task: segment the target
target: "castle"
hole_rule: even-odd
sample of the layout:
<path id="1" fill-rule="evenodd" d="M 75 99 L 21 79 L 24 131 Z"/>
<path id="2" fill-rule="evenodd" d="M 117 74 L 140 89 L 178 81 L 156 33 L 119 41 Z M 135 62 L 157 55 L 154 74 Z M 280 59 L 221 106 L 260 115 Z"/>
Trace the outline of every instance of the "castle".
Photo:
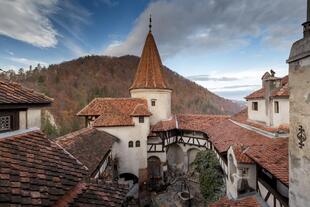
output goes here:
<path id="1" fill-rule="evenodd" d="M 141 187 L 149 183 L 155 186 L 165 183 L 170 170 L 186 173 L 199 151 L 211 150 L 215 153 L 223 171 L 226 187 L 226 196 L 209 206 L 307 206 L 309 202 L 309 150 L 310 146 L 307 138 L 309 134 L 310 89 L 309 85 L 310 23 L 310 0 L 308 0 L 308 19 L 304 25 L 304 37 L 293 45 L 289 59 L 289 76 L 277 77 L 273 71 L 267 72 L 262 76 L 262 88 L 245 97 L 248 108 L 233 116 L 213 115 L 172 114 L 171 105 L 171 96 L 173 91 L 165 79 L 162 63 L 151 29 L 148 33 L 134 80 L 129 90 L 131 98 L 97 98 L 92 101 L 76 115 L 85 118 L 85 128 L 60 137 L 55 141 L 47 139 L 39 129 L 41 108 L 52 104 L 52 99 L 15 83 L 0 81 L 0 88 L 0 188 L 0 205 L 7 204 L 38 206 L 92 206 L 109 204 L 113 206 L 125 205 L 126 196 L 129 190 L 126 186 L 105 181 L 109 178 Z"/>

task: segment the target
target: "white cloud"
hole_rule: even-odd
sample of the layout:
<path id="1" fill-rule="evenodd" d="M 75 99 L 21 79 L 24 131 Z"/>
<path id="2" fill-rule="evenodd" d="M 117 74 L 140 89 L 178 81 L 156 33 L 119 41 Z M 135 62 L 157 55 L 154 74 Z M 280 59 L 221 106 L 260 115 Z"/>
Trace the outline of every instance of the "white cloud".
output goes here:
<path id="1" fill-rule="evenodd" d="M 153 20 L 153 32 L 160 48 L 161 55 L 165 57 L 170 57 L 181 53 L 193 55 L 221 49 L 225 50 L 244 47 L 251 43 L 248 37 L 254 37 L 258 38 L 264 36 L 262 43 L 268 46 L 272 43 L 280 48 L 286 47 L 288 42 L 296 39 L 296 35 L 300 34 L 300 24 L 305 18 L 305 4 L 304 0 L 263 0 L 259 1 L 241 0 L 203 0 L 199 1 L 177 0 L 159 0 L 151 2 L 141 15 L 137 19 L 134 27 L 126 39 L 120 44 L 111 44 L 104 50 L 104 54 L 120 56 L 120 55 L 131 54 L 140 55 L 143 44 L 148 28 L 148 16 L 152 12 Z"/>
<path id="2" fill-rule="evenodd" d="M 23 41 L 38 47 L 55 47 L 57 44 L 57 31 L 53 27 L 47 16 L 53 13 L 56 6 L 57 0 L 48 0 L 50 1 L 42 0 L 2 0 L 0 3 L 0 34 L 22 41 Z"/>
<path id="3" fill-rule="evenodd" d="M 75 57 L 79 57 L 84 56 L 89 54 L 89 52 L 85 51 L 81 46 L 77 44 L 73 41 L 68 38 L 65 38 L 63 42 L 64 46 L 70 50 L 71 52 Z"/>
<path id="4" fill-rule="evenodd" d="M 24 67 L 29 67 L 30 65 L 35 66 L 39 64 L 42 66 L 46 66 L 50 65 L 48 63 L 43 61 L 30 59 L 26 58 L 18 57 L 10 57 L 7 59 L 18 64 Z"/>

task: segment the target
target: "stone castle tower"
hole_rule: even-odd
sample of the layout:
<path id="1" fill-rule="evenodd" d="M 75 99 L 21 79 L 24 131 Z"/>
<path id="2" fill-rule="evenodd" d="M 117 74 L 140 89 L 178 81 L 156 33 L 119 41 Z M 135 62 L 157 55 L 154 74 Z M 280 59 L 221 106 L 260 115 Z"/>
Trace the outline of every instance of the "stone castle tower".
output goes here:
<path id="1" fill-rule="evenodd" d="M 152 114 L 150 118 L 150 124 L 153 125 L 159 121 L 166 120 L 171 118 L 171 95 L 172 91 L 167 85 L 163 76 L 163 67 L 159 53 L 153 36 L 151 30 L 151 24 L 150 25 L 150 30 L 147 36 L 138 67 L 133 83 L 129 90 L 132 98 L 142 98 L 147 100 L 149 109 Z"/>
<path id="2" fill-rule="evenodd" d="M 289 77 L 290 99 L 290 128 L 289 151 L 290 160 L 289 167 L 289 174 L 290 178 L 289 187 L 290 192 L 289 197 L 290 206 L 294 207 L 305 206 L 309 206 L 310 202 L 310 198 L 309 194 L 310 190 L 310 0 L 308 0 L 307 11 L 307 22 L 303 23 L 304 29 L 304 37 L 300 40 L 294 43 L 291 49 L 290 57 L 287 62 L 289 63 Z"/>

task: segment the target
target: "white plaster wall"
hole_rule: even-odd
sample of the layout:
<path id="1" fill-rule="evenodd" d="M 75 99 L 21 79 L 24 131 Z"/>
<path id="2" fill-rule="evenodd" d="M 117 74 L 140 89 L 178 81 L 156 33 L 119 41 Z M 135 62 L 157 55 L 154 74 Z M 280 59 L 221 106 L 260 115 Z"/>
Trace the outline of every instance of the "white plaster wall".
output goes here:
<path id="1" fill-rule="evenodd" d="M 113 158 L 117 157 L 119 162 L 118 164 L 119 174 L 126 173 L 131 173 L 139 177 L 139 169 L 143 169 L 147 168 L 147 137 L 149 133 L 149 129 L 150 127 L 149 122 L 149 118 L 147 117 L 144 118 L 144 123 L 140 123 L 137 117 L 133 118 L 135 126 L 122 127 L 101 127 L 97 129 L 100 130 L 105 131 L 119 138 L 121 140 L 112 147 L 112 152 Z M 133 140 L 134 144 L 133 148 L 128 148 L 128 142 Z M 140 142 L 140 147 L 135 147 L 135 143 L 138 139 Z"/>
<path id="2" fill-rule="evenodd" d="M 251 100 L 247 101 L 248 111 L 248 118 L 251 120 L 261 122 L 268 122 L 268 118 L 266 114 L 266 107 L 265 100 L 263 99 L 258 99 L 256 100 Z M 256 111 L 252 110 L 252 102 L 258 102 L 258 111 Z"/>
<path id="3" fill-rule="evenodd" d="M 273 126 L 276 127 L 280 126 L 280 125 L 284 124 L 288 125 L 289 123 L 289 100 L 287 99 L 275 99 L 272 101 L 273 119 Z M 274 108 L 275 110 L 275 101 L 278 101 L 279 103 L 279 113 L 275 113 Z"/>
<path id="4" fill-rule="evenodd" d="M 256 188 L 256 182 L 257 178 L 256 169 L 256 165 L 254 164 L 242 164 L 237 162 L 233 149 L 230 147 L 227 154 L 228 166 L 228 174 L 227 191 L 229 195 L 235 199 L 239 198 L 238 191 L 238 185 L 240 184 L 240 180 L 244 178 L 247 179 L 248 183 L 251 188 L 255 190 Z M 244 169 L 245 168 L 249 169 L 247 175 L 243 176 L 242 173 L 242 169 Z M 235 166 L 236 170 L 236 172 L 232 174 L 231 169 L 233 168 L 230 166 Z M 230 156 L 234 159 L 233 160 L 232 163 L 229 158 Z M 234 179 L 232 180 L 230 179 L 231 175 Z"/>
<path id="5" fill-rule="evenodd" d="M 191 148 L 193 149 L 189 149 L 187 152 L 188 156 L 188 163 L 189 165 L 194 162 L 195 159 L 198 153 L 199 152 L 201 151 L 195 148 Z"/>
<path id="6" fill-rule="evenodd" d="M 20 111 L 19 114 L 19 129 L 26 129 L 27 127 L 27 111 Z"/>
<path id="7" fill-rule="evenodd" d="M 41 128 L 41 108 L 29 108 L 27 111 L 27 127 L 30 128 L 36 127 Z"/>
<path id="8" fill-rule="evenodd" d="M 130 91 L 132 99 L 133 98 L 142 98 L 147 100 L 148 106 L 149 109 L 152 114 L 150 118 L 150 124 L 153 125 L 157 123 L 158 121 L 165 120 L 171 118 L 171 95 L 172 91 L 170 90 L 156 89 L 135 89 Z M 154 106 L 151 105 L 151 101 L 152 99 L 156 99 L 156 105 Z"/>

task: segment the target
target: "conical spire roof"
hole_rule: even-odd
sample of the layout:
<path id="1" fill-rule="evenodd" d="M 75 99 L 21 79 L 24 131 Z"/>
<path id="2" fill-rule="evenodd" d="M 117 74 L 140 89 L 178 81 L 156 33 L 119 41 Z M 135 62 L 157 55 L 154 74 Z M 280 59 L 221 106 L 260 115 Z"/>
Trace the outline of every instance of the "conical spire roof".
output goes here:
<path id="1" fill-rule="evenodd" d="M 168 87 L 164 79 L 162 72 L 162 64 L 160 56 L 153 36 L 151 32 L 149 30 L 142 53 L 141 57 L 136 73 L 132 86 L 131 85 L 130 90 L 135 89 L 168 89 Z"/>

